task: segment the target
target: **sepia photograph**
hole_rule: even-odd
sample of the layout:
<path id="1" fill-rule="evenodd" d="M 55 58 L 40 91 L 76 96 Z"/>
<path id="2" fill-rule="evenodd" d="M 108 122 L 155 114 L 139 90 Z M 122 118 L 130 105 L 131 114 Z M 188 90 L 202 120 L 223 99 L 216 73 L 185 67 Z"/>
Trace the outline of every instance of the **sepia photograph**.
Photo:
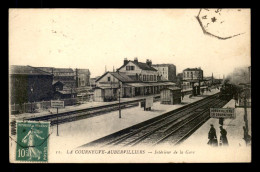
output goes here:
<path id="1" fill-rule="evenodd" d="M 9 8 L 8 47 L 9 103 L 9 163 L 226 163 L 235 162 L 250 163 L 252 134 L 251 121 L 251 8 L 229 8 L 159 9 L 133 9 L 121 8 L 113 9 L 63 8 L 27 9 Z"/>

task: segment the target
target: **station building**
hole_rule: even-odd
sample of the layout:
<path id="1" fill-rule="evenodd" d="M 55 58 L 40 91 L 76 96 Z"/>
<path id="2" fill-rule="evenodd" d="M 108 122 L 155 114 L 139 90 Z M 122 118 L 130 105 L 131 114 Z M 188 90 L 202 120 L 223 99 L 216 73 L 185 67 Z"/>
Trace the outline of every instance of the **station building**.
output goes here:
<path id="1" fill-rule="evenodd" d="M 94 97 L 95 101 L 110 101 L 117 100 L 118 96 L 125 98 L 128 97 L 145 96 L 147 95 L 160 94 L 160 90 L 167 87 L 176 85 L 175 83 L 164 80 L 159 74 L 156 69 L 152 67 L 152 61 L 147 59 L 146 63 L 139 62 L 136 57 L 133 61 L 125 59 L 122 66 L 118 68 L 116 72 L 107 72 L 100 77 L 96 80 L 96 84 L 95 93 Z"/>

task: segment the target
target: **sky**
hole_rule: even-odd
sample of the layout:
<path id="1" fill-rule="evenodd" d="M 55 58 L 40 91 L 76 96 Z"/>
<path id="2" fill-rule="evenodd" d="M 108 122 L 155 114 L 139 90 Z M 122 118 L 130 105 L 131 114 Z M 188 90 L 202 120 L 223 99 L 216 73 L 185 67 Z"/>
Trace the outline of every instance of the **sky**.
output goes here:
<path id="1" fill-rule="evenodd" d="M 132 61 L 136 56 L 140 62 L 144 62 L 148 59 L 151 59 L 153 64 L 171 63 L 175 65 L 179 74 L 184 68 L 201 67 L 204 72 L 204 76 L 211 76 L 212 72 L 216 78 L 220 78 L 232 72 L 234 68 L 242 66 L 251 66 L 250 37 L 250 9 L 242 9 L 239 17 L 232 16 L 232 9 L 228 17 L 235 20 L 231 23 L 226 22 L 228 27 L 233 29 L 239 29 L 243 34 L 229 39 L 223 40 L 204 34 L 200 25 L 196 17 L 201 9 L 9 9 L 9 65 L 29 65 L 37 67 L 48 67 L 77 68 L 90 69 L 91 77 L 100 76 L 105 72 L 105 65 L 108 71 L 118 68 L 123 64 L 124 57 Z"/>

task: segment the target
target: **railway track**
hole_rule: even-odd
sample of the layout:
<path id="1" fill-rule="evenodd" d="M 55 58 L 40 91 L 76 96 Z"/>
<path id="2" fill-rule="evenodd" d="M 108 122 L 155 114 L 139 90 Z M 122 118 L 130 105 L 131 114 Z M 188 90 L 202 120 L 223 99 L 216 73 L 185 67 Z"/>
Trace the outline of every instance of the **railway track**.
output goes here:
<path id="1" fill-rule="evenodd" d="M 152 146 L 167 142 L 174 144 L 179 144 L 184 140 L 191 134 L 201 125 L 207 120 L 209 119 L 209 108 L 214 107 L 222 107 L 229 101 L 217 99 L 219 94 L 215 94 L 197 102 L 193 103 L 178 111 L 175 110 L 159 117 L 155 120 L 148 120 L 149 122 L 144 122 L 140 124 L 136 127 L 134 126 L 123 130 L 92 142 L 91 142 L 81 147 L 90 146 L 112 147 L 115 146 L 123 147 L 130 146 L 145 145 Z"/>
<path id="2" fill-rule="evenodd" d="M 113 104 L 96 107 L 86 109 L 78 110 L 67 112 L 60 113 L 57 115 L 55 114 L 38 117 L 30 118 L 26 120 L 35 121 L 50 121 L 51 125 L 53 125 L 57 124 L 57 120 L 59 124 L 70 122 L 87 118 L 99 115 L 113 111 L 117 111 L 119 108 L 119 104 L 117 103 L 115 104 Z M 123 109 L 135 107 L 139 105 L 139 101 L 140 102 L 144 101 L 144 99 L 138 99 L 140 100 L 136 100 L 125 102 L 121 102 L 120 104 L 120 108 Z M 156 97 L 155 96 L 154 101 L 158 101 L 158 97 Z M 58 116 L 58 121 L 57 119 Z"/>

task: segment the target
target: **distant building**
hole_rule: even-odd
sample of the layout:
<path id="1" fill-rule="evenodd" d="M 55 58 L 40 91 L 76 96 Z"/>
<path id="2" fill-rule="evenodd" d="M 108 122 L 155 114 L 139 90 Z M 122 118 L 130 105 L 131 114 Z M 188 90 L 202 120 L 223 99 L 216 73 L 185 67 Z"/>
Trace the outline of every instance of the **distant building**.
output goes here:
<path id="1" fill-rule="evenodd" d="M 182 87 L 183 73 L 178 73 L 176 77 L 176 86 L 182 88 Z"/>
<path id="2" fill-rule="evenodd" d="M 90 78 L 90 86 L 93 88 L 97 87 L 96 86 L 96 80 L 101 76 L 97 76 L 94 78 Z"/>
<path id="3" fill-rule="evenodd" d="M 155 64 L 151 66 L 158 70 L 159 75 L 166 79 L 166 80 L 176 82 L 176 66 L 172 64 Z"/>
<path id="4" fill-rule="evenodd" d="M 83 87 L 90 86 L 90 73 L 89 69 L 75 69 L 75 77 L 77 89 L 79 87 Z"/>
<path id="5" fill-rule="evenodd" d="M 63 82 L 57 81 L 54 83 L 53 84 L 53 99 L 62 99 L 75 98 L 77 94 L 76 89 L 77 88 L 73 88 L 66 86 Z"/>
<path id="6" fill-rule="evenodd" d="M 200 68 L 188 68 L 184 70 L 183 71 L 183 90 L 192 88 L 193 85 L 199 85 L 198 83 L 202 81 L 203 79 L 203 70 Z"/>
<path id="7" fill-rule="evenodd" d="M 146 63 L 139 62 L 137 57 L 133 61 L 127 60 L 125 57 L 123 65 L 118 69 L 117 70 L 117 71 L 125 73 L 130 77 L 143 82 L 155 82 L 161 80 L 161 77 L 158 72 L 153 66 L 152 68 L 152 61 L 148 59 L 147 59 Z"/>
<path id="8" fill-rule="evenodd" d="M 53 76 L 53 81 L 54 83 L 58 81 L 62 82 L 62 83 L 67 85 L 67 86 L 72 88 L 76 87 L 76 82 L 74 77 L 74 73 L 73 69 L 69 68 L 62 68 L 46 67 L 36 67 L 39 69 L 52 74 Z"/>
<path id="9" fill-rule="evenodd" d="M 183 71 L 183 80 L 203 80 L 203 70 L 200 68 L 188 68 L 184 70 Z"/>
<path id="10" fill-rule="evenodd" d="M 156 69 L 152 67 L 152 61 L 147 59 L 146 63 L 138 62 L 137 57 L 132 61 L 125 59 L 123 65 L 115 72 L 107 72 L 100 77 L 96 80 L 95 97 L 95 101 L 111 101 L 115 100 L 119 95 L 119 89 L 120 91 L 120 97 L 131 97 L 148 95 L 159 94 L 161 89 L 170 86 L 176 85 L 172 82 L 163 81 L 162 76 L 161 77 Z"/>
<path id="11" fill-rule="evenodd" d="M 119 88 L 123 88 L 122 89 L 120 97 L 132 97 L 132 93 L 134 93 L 133 89 L 125 84 L 133 82 L 135 81 L 124 73 L 120 72 L 106 72 L 105 74 L 100 77 L 96 80 L 96 85 L 94 95 L 94 101 L 110 101 L 117 100 L 117 99 L 119 95 Z"/>
<path id="12" fill-rule="evenodd" d="M 203 85 L 210 86 L 214 83 L 214 78 L 210 77 L 204 77 L 204 80 Z"/>
<path id="13" fill-rule="evenodd" d="M 34 67 L 30 66 L 11 65 L 9 73 L 10 77 L 10 88 L 11 104 L 16 103 L 16 104 L 20 104 L 28 102 L 34 102 L 46 100 L 51 100 L 53 95 L 52 86 L 53 79 L 53 75 L 50 73 L 46 72 Z"/>
<path id="14" fill-rule="evenodd" d="M 75 98 L 76 92 L 76 84 L 75 75 L 73 69 L 69 68 L 63 68 L 45 67 L 36 67 L 39 69 L 43 71 L 45 71 L 52 74 L 53 76 L 53 91 L 54 89 L 53 98 L 56 99 Z M 60 86 L 60 82 L 61 84 L 62 82 L 62 91 L 61 89 L 57 90 L 56 87 L 57 83 L 59 83 L 58 85 Z"/>

